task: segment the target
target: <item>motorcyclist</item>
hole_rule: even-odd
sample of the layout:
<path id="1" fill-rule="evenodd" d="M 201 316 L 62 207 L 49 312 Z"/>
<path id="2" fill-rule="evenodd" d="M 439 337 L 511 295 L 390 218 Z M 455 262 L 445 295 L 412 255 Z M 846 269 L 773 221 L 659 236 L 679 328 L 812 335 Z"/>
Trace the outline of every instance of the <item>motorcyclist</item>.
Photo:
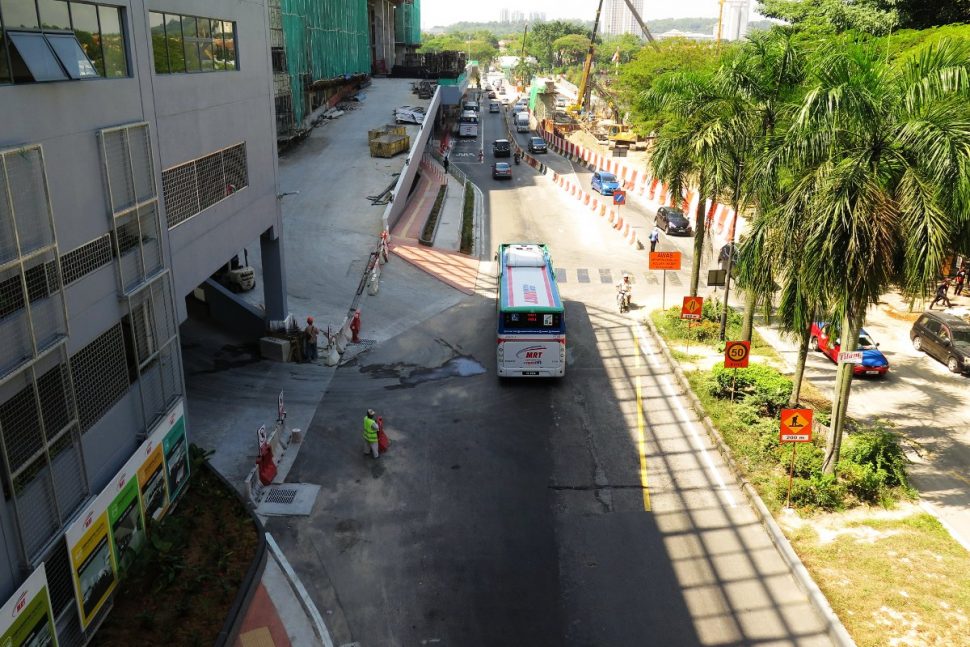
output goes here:
<path id="1" fill-rule="evenodd" d="M 624 274 L 621 282 L 617 286 L 617 301 L 621 312 L 625 312 L 629 310 L 632 298 L 632 283 L 628 274 Z"/>
<path id="2" fill-rule="evenodd" d="M 514 162 L 516 165 L 520 164 L 521 157 L 521 153 L 519 151 L 515 151 L 514 156 Z"/>

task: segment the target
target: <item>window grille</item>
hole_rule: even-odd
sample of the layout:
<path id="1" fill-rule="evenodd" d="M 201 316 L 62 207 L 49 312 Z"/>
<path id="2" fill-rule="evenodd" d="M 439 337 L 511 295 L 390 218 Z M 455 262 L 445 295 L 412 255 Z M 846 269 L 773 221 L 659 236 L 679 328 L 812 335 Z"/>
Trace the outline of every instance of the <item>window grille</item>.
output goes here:
<path id="1" fill-rule="evenodd" d="M 162 183 L 166 212 L 166 220 L 169 230 L 248 185 L 248 168 L 246 154 L 246 143 L 242 143 L 220 150 L 201 158 L 164 170 L 162 174 Z"/>
<path id="2" fill-rule="evenodd" d="M 112 258 L 112 247 L 110 234 L 106 234 L 61 256 L 61 264 L 64 284 L 70 284 L 88 274 L 111 262 Z"/>
<path id="3" fill-rule="evenodd" d="M 0 467 L 3 471 L 4 481 L 12 485 L 4 494 L 13 500 L 20 549 L 25 560 L 34 561 L 40 550 L 51 541 L 82 503 L 88 492 L 81 455 L 74 395 L 65 349 L 63 345 L 54 352 L 47 354 L 7 380 L 0 388 Z"/>
<path id="4" fill-rule="evenodd" d="M 124 336 L 119 322 L 81 349 L 71 357 L 70 364 L 74 382 L 80 427 L 82 433 L 88 431 L 116 403 L 125 395 L 130 386 L 125 353 Z"/>
<path id="5" fill-rule="evenodd" d="M 157 194 L 154 180 L 153 161 L 148 125 L 141 123 L 101 130 L 99 134 L 103 159 L 104 174 L 109 196 L 113 227 L 114 254 L 119 258 L 118 277 L 121 293 L 129 293 L 163 269 Z"/>

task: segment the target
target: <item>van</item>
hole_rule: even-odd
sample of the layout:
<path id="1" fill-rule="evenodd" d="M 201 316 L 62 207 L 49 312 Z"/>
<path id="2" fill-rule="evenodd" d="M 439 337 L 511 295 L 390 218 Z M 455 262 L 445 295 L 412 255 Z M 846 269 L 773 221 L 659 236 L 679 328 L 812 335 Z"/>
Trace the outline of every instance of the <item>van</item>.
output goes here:
<path id="1" fill-rule="evenodd" d="M 970 374 L 970 325 L 963 319 L 953 314 L 925 311 L 914 324 L 910 332 L 911 343 L 916 351 L 924 352 L 945 364 L 952 373 Z"/>
<path id="2" fill-rule="evenodd" d="M 480 108 L 478 103 L 473 101 L 466 101 L 463 105 L 463 111 L 473 111 L 478 113 Z"/>
<path id="3" fill-rule="evenodd" d="M 500 112 L 500 105 L 498 101 L 491 101 L 489 104 L 489 112 L 492 113 L 496 113 Z"/>
<path id="4" fill-rule="evenodd" d="M 530 128 L 529 117 L 528 113 L 523 111 L 516 113 L 514 119 L 514 123 L 516 128 L 516 132 L 529 132 Z"/>

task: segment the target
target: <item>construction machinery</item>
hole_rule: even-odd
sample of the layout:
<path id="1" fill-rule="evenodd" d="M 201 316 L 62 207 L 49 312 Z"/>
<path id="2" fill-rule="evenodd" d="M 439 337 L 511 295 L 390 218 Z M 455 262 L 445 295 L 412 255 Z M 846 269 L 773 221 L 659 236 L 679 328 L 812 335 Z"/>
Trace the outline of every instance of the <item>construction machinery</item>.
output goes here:
<path id="1" fill-rule="evenodd" d="M 598 30 L 603 0 L 599 0 L 591 33 L 589 46 L 585 60 L 581 79 L 578 89 L 576 103 L 568 108 L 567 111 L 574 116 L 578 117 L 587 109 L 590 104 L 590 95 L 591 91 L 590 76 L 592 68 L 596 37 Z"/>

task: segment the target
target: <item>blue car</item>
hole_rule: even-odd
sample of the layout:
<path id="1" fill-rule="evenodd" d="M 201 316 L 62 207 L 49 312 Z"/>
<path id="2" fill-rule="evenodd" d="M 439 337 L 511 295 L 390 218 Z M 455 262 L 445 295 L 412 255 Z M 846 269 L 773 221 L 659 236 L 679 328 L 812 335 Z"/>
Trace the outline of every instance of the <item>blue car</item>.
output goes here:
<path id="1" fill-rule="evenodd" d="M 862 352 L 862 363 L 854 365 L 853 372 L 855 376 L 885 376 L 889 370 L 889 362 L 865 329 L 860 329 L 857 350 Z M 839 337 L 833 338 L 833 331 L 831 325 L 825 322 L 814 322 L 810 333 L 809 348 L 814 351 L 819 351 L 826 355 L 831 361 L 838 363 L 838 356 L 841 346 Z"/>
<path id="2" fill-rule="evenodd" d="M 596 171 L 593 175 L 591 183 L 591 189 L 598 192 L 602 195 L 606 196 L 613 195 L 614 191 L 620 188 L 620 182 L 614 174 L 603 171 Z"/>

